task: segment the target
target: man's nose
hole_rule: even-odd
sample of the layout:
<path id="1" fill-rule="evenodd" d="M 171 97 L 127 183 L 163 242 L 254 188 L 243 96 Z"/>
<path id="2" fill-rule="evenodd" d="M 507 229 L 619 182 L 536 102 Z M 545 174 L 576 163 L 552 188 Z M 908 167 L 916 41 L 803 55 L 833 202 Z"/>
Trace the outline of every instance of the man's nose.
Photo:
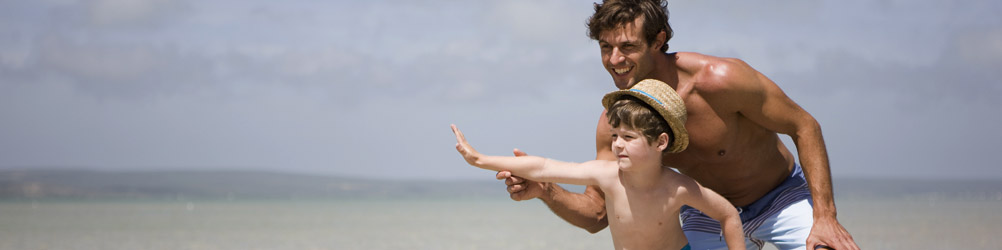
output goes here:
<path id="1" fill-rule="evenodd" d="M 622 53 L 618 48 L 614 48 L 611 53 L 610 58 L 610 64 L 615 65 L 619 64 L 625 61 L 625 57 Z"/>

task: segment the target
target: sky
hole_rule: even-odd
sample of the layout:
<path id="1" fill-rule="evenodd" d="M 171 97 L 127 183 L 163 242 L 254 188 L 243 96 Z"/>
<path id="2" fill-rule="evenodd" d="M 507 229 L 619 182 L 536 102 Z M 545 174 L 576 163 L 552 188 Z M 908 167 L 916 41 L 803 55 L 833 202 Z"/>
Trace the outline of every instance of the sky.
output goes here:
<path id="1" fill-rule="evenodd" d="M 602 109 L 600 97 L 616 88 L 601 65 L 598 45 L 586 36 L 584 22 L 593 12 L 592 1 L 543 0 L 481 1 L 422 0 L 414 1 L 357 1 L 16 0 L 0 2 L 0 169 L 195 170 L 258 170 L 390 179 L 491 180 L 494 173 L 468 166 L 456 152 L 449 124 L 457 124 L 480 152 L 507 156 L 513 148 L 565 161 L 586 161 L 594 158 L 594 129 Z M 834 177 L 1002 178 L 1002 164 L 996 158 L 1002 146 L 1002 33 L 1002 2 L 993 0 L 910 0 L 730 1 L 669 1 L 670 22 L 675 31 L 669 50 L 739 58 L 770 78 L 821 123 Z M 793 150 L 789 137 L 781 136 Z"/>

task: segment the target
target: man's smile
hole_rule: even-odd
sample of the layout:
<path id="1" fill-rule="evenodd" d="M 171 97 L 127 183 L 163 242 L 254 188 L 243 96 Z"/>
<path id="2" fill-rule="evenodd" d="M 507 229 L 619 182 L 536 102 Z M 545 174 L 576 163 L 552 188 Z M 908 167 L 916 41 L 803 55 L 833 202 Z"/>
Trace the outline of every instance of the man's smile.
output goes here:
<path id="1" fill-rule="evenodd" d="M 631 66 L 627 67 L 623 67 L 619 68 L 615 67 L 613 69 L 614 72 L 619 75 L 622 75 L 630 71 L 633 67 Z"/>

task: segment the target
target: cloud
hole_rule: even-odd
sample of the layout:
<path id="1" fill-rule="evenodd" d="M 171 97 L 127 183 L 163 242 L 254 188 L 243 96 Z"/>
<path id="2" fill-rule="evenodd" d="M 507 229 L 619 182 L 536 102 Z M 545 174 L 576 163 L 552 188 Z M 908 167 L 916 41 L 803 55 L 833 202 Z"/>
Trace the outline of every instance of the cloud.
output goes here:
<path id="1" fill-rule="evenodd" d="M 917 65 L 869 60 L 866 56 L 862 56 L 843 50 L 836 50 L 820 53 L 816 56 L 813 70 L 796 73 L 778 73 L 776 77 L 796 76 L 791 79 L 782 81 L 791 84 L 791 88 L 805 91 L 807 87 L 813 92 L 820 94 L 844 91 L 854 92 L 861 91 L 885 93 L 900 97 L 904 106 L 935 104 L 939 100 L 953 98 L 971 101 L 985 101 L 1001 105 L 1002 88 L 997 84 L 1002 75 L 996 66 L 1002 64 L 1002 54 L 998 53 L 996 36 L 999 31 L 976 31 L 955 36 L 946 46 L 938 50 L 926 50 L 915 56 L 934 58 L 933 62 L 928 65 Z"/>
<path id="2" fill-rule="evenodd" d="M 181 6 L 183 1 L 159 0 L 94 0 L 84 2 L 88 5 L 89 19 L 92 24 L 99 26 L 111 26 L 134 25 L 138 23 L 154 23 L 168 15 L 168 11 L 176 11 Z"/>
<path id="3" fill-rule="evenodd" d="M 309 8 L 299 5 L 271 6 L 252 4 L 224 8 L 210 3 L 195 5 L 154 0 L 118 4 L 113 0 L 88 0 L 59 5 L 31 7 L 38 9 L 49 9 L 58 15 L 46 20 L 53 24 L 23 33 L 8 41 L 0 52 L 2 70 L 24 79 L 58 78 L 75 84 L 86 94 L 107 97 L 135 97 L 182 94 L 193 91 L 228 91 L 246 84 L 273 84 L 327 92 L 352 104 L 357 98 L 347 95 L 368 87 L 404 99 L 431 99 L 443 97 L 486 99 L 544 93 L 554 84 L 572 84 L 602 89 L 607 86 L 584 76 L 551 73 L 598 67 L 593 43 L 584 36 L 583 20 L 590 11 L 588 4 L 581 7 L 582 12 L 554 11 L 567 9 L 569 5 L 559 1 L 540 2 L 522 1 L 485 4 L 467 3 L 458 5 L 445 3 L 407 4 L 381 2 L 321 5 Z M 482 15 L 466 10 L 479 10 L 494 14 Z M 578 38 L 567 42 L 566 36 Z"/>
<path id="4" fill-rule="evenodd" d="M 591 2 L 537 1 L 457 2 L 453 1 L 197 2 L 150 0 L 60 0 L 56 1 L 0 1 L 0 113 L 4 117 L 0 131 L 1 166 L 48 163 L 123 166 L 150 165 L 294 167 L 305 171 L 346 173 L 371 176 L 464 176 L 450 168 L 454 159 L 447 124 L 456 122 L 485 143 L 483 149 L 506 155 L 514 145 L 531 152 L 573 161 L 592 158 L 594 123 L 601 108 L 596 101 L 613 87 L 600 63 L 597 45 L 585 36 L 585 20 L 592 12 Z M 941 152 L 970 165 L 993 165 L 977 155 L 998 146 L 1002 138 L 992 127 L 1002 127 L 1002 119 L 994 108 L 1002 105 L 998 65 L 1002 64 L 999 1 L 851 1 L 734 3 L 721 1 L 671 1 L 672 23 L 677 30 L 671 49 L 741 58 L 776 81 L 791 96 L 821 121 L 840 175 L 865 175 L 876 166 L 887 166 L 883 173 L 891 175 L 908 165 L 928 176 L 938 174 L 934 164 L 950 164 L 931 157 Z M 920 146 L 930 138 L 951 149 L 936 151 Z M 393 157 L 385 157 L 387 143 L 395 149 Z M 910 156 L 906 164 L 893 161 Z M 927 136 L 929 131 L 949 131 Z"/>
<path id="5" fill-rule="evenodd" d="M 486 23 L 499 29 L 496 33 L 510 35 L 512 39 L 525 42 L 529 44 L 559 44 L 569 42 L 568 38 L 576 37 L 587 40 L 585 29 L 585 21 L 592 13 L 591 5 L 586 3 L 548 0 L 549 1 L 537 1 L 517 0 L 515 1 L 508 1 L 490 2 L 489 11 L 486 16 Z"/>
<path id="6" fill-rule="evenodd" d="M 988 66 L 985 70 L 989 70 L 997 65 L 1002 65 L 1002 28 L 996 27 L 985 29 L 972 29 L 959 32 L 952 41 L 951 48 L 956 53 L 949 53 L 948 56 L 954 56 L 957 58 L 951 58 L 961 65 L 979 67 Z"/>
<path id="7" fill-rule="evenodd" d="M 996 53 L 995 30 L 968 29 L 959 31 L 938 50 L 925 50 L 915 56 L 933 58 L 929 64 L 900 63 L 872 60 L 865 56 L 842 50 L 831 50 L 814 56 L 816 63 L 803 72 L 781 71 L 771 76 L 790 96 L 819 120 L 824 129 L 835 176 L 869 176 L 906 177 L 938 176 L 946 178 L 962 178 L 969 174 L 944 170 L 945 166 L 964 165 L 967 171 L 980 172 L 980 176 L 991 178 L 1002 177 L 999 172 L 992 169 L 996 164 L 986 157 L 991 149 L 1002 147 L 1002 132 L 995 128 L 1002 127 L 1002 114 L 996 110 L 1002 106 L 1002 86 L 997 84 L 1002 74 L 997 67 L 1002 61 L 1002 56 Z M 971 55 L 964 51 L 978 51 Z"/>
<path id="8" fill-rule="evenodd" d="M 186 54 L 171 46 L 158 46 L 142 43 L 108 42 L 83 42 L 64 37 L 54 36 L 39 39 L 24 54 L 13 63 L 0 64 L 0 70 L 12 73 L 6 76 L 0 76 L 9 84 L 52 81 L 63 81 L 71 83 L 84 92 L 100 96 L 123 96 L 139 95 L 144 96 L 152 93 L 186 91 L 190 90 L 195 86 L 211 83 L 211 63 L 204 57 Z"/>

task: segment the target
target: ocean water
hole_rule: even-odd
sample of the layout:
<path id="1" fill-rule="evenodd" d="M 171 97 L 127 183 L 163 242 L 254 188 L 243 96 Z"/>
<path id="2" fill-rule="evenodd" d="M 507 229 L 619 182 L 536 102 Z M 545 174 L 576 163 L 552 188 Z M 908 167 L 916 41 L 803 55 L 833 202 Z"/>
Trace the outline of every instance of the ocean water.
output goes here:
<path id="1" fill-rule="evenodd" d="M 591 234 L 567 224 L 555 216 L 539 201 L 514 202 L 505 198 L 490 199 L 329 200 L 187 201 L 181 200 L 159 201 L 0 201 L 0 249 L 284 249 L 612 249 L 612 242 L 608 231 Z M 864 249 L 998 249 L 1002 244 L 1002 199 L 989 198 L 980 200 L 912 199 L 838 199 L 839 218 Z"/>

